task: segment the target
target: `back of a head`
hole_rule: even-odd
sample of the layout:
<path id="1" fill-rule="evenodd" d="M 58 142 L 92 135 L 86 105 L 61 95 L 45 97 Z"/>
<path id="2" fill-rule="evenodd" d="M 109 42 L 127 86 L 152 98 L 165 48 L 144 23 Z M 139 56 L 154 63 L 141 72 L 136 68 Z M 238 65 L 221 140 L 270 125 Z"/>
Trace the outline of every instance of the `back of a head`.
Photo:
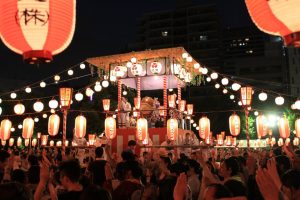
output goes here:
<path id="1" fill-rule="evenodd" d="M 91 185 L 84 189 L 84 190 L 81 196 L 80 195 L 80 200 L 100 200 L 98 199 L 105 200 L 112 200 L 112 198 L 109 192 L 104 189 L 103 189 L 98 186 L 94 185 Z"/>
<path id="2" fill-rule="evenodd" d="M 3 150 L 0 150 L 0 162 L 5 162 L 6 160 L 7 159 L 8 159 L 10 155 L 7 151 Z"/>
<path id="3" fill-rule="evenodd" d="M 134 140 L 129 140 L 128 143 L 128 147 L 135 146 L 136 146 L 136 141 Z"/>
<path id="4" fill-rule="evenodd" d="M 96 158 L 101 158 L 102 157 L 104 152 L 102 147 L 97 147 L 95 150 L 95 154 Z"/>
<path id="5" fill-rule="evenodd" d="M 233 196 L 234 197 L 243 196 L 247 196 L 247 190 L 243 183 L 242 182 L 237 180 L 230 179 L 228 180 L 224 183 L 224 187 L 225 185 L 229 190 Z"/>
<path id="6" fill-rule="evenodd" d="M 283 174 L 282 179 L 283 185 L 289 188 L 294 188 L 295 190 L 300 189 L 300 171 L 292 169 L 293 170 L 288 170 L 287 172 Z"/>
<path id="7" fill-rule="evenodd" d="M 39 165 L 38 161 L 38 157 L 34 155 L 29 155 L 28 158 L 28 162 L 29 162 L 31 166 L 38 166 Z"/>
<path id="8" fill-rule="evenodd" d="M 161 156 L 160 157 L 160 158 L 166 165 L 168 169 L 171 165 L 171 159 L 169 157 Z"/>
<path id="9" fill-rule="evenodd" d="M 132 177 L 136 179 L 140 179 L 143 174 L 143 170 L 142 169 L 139 165 L 140 164 L 136 161 L 127 161 L 124 166 L 124 170 L 126 174 L 128 171 L 132 171 L 131 172 Z"/>
<path id="10" fill-rule="evenodd" d="M 24 171 L 20 169 L 17 169 L 13 170 L 13 171 L 11 175 L 11 179 L 12 181 L 24 184 L 26 181 L 26 175 Z"/>
<path id="11" fill-rule="evenodd" d="M 200 164 L 196 161 L 192 159 L 188 159 L 187 162 L 188 166 L 191 168 L 193 168 L 196 174 L 200 174 L 201 173 L 201 169 Z"/>
<path id="12" fill-rule="evenodd" d="M 130 161 L 135 159 L 135 158 L 134 154 L 130 151 L 123 151 L 121 154 L 122 159 L 125 161 Z"/>
<path id="13" fill-rule="evenodd" d="M 292 167 L 291 164 L 291 163 L 288 157 L 283 155 L 279 155 L 281 156 L 276 156 L 275 158 L 277 166 L 277 170 L 280 177 L 281 176 Z"/>
<path id="14" fill-rule="evenodd" d="M 32 199 L 32 195 L 30 193 L 23 184 L 12 182 L 10 183 L 0 184 L 0 194 L 1 200 L 28 200 Z"/>
<path id="15" fill-rule="evenodd" d="M 240 170 L 238 162 L 236 158 L 235 157 L 231 157 L 224 160 L 224 161 L 226 165 L 226 166 L 229 170 L 230 167 L 231 171 L 231 176 L 237 175 Z"/>
<path id="16" fill-rule="evenodd" d="M 80 165 L 78 161 L 79 160 L 69 160 L 67 161 L 63 161 L 60 166 L 59 169 L 61 174 L 62 174 L 70 179 L 70 181 L 74 182 L 78 182 L 80 177 L 81 170 Z"/>
<path id="17" fill-rule="evenodd" d="M 170 172 L 176 174 L 178 176 L 182 173 L 184 172 L 185 174 L 188 170 L 188 166 L 183 164 L 184 163 L 180 163 L 179 162 L 175 163 L 171 165 L 170 166 L 169 168 Z"/>

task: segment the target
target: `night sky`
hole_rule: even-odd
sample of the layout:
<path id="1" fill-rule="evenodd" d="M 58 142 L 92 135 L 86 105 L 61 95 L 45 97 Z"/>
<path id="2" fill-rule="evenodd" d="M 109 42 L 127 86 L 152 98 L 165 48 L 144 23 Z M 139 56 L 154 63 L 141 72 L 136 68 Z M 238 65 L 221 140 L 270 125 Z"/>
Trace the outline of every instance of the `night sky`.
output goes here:
<path id="1" fill-rule="evenodd" d="M 14 53 L 0 42 L 0 66 L 1 68 L 0 79 L 25 80 L 28 84 L 37 81 L 61 71 L 90 57 L 96 56 L 107 55 L 124 51 L 128 43 L 134 42 L 137 30 L 137 19 L 141 17 L 144 13 L 153 12 L 161 10 L 170 10 L 175 8 L 175 1 L 171 0 L 149 0 L 137 1 L 127 0 L 129 1 L 119 0 L 102 1 L 96 0 L 77 0 L 77 20 L 75 34 L 71 45 L 62 53 L 54 57 L 54 61 L 50 64 L 32 65 L 24 64 L 22 60 L 22 56 Z M 243 1 L 239 0 L 232 0 L 228 1 L 222 0 L 194 0 L 194 4 L 211 3 L 217 3 L 218 10 L 223 27 L 232 26 L 230 27 L 244 26 L 248 26 L 251 22 Z M 15 88 L 13 85 L 9 88 Z"/>

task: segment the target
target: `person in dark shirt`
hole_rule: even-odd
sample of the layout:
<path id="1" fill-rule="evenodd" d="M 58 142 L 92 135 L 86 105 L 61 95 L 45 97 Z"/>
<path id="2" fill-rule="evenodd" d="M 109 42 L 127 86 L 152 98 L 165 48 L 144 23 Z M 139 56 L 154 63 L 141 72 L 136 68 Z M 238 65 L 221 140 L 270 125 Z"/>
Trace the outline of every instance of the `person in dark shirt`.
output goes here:
<path id="1" fill-rule="evenodd" d="M 82 187 L 79 183 L 80 173 L 80 166 L 78 161 L 76 160 L 69 160 L 62 162 L 62 163 L 59 169 L 60 169 L 60 181 L 62 185 L 62 186 L 68 191 L 59 195 L 58 196 L 58 200 L 79 200 L 80 196 L 82 192 Z"/>
<path id="2" fill-rule="evenodd" d="M 105 170 L 105 166 L 107 162 L 107 161 L 102 158 L 103 156 L 103 148 L 101 147 L 97 147 L 95 150 L 95 161 L 91 162 L 88 167 L 88 171 L 90 174 L 90 178 L 93 184 L 103 187 L 104 182 L 106 181 Z"/>

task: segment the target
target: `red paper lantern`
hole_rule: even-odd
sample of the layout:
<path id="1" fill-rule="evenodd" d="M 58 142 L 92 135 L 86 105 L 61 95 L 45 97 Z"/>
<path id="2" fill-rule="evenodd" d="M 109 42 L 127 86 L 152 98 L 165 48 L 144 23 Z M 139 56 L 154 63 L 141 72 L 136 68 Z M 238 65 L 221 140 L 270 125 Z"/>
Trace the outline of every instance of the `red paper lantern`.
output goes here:
<path id="1" fill-rule="evenodd" d="M 107 117 L 105 120 L 105 136 L 109 139 L 111 140 L 115 138 L 116 136 L 116 120 L 112 117 Z"/>
<path id="2" fill-rule="evenodd" d="M 300 15 L 299 11 L 300 7 L 300 1 L 296 0 L 281 1 L 251 0 L 246 0 L 245 2 L 249 13 L 252 19 L 255 24 L 260 30 L 269 34 L 275 35 L 283 37 L 285 45 L 290 46 L 288 45 L 296 46 L 296 47 L 300 45 L 300 26 L 299 21 Z"/>
<path id="3" fill-rule="evenodd" d="M 29 118 L 25 118 L 23 121 L 22 137 L 25 139 L 28 139 L 32 137 L 34 128 L 34 120 L 32 118 L 28 117 Z"/>
<path id="4" fill-rule="evenodd" d="M 169 120 L 168 118 L 167 125 L 167 135 L 168 139 L 172 141 L 177 140 L 178 132 L 178 123 L 177 119 L 171 118 Z"/>
<path id="5" fill-rule="evenodd" d="M 208 135 L 209 137 L 210 131 L 210 120 L 206 117 L 201 117 L 199 120 L 199 137 L 203 139 L 205 139 Z"/>
<path id="6" fill-rule="evenodd" d="M 193 115 L 193 104 L 187 104 L 187 114 L 189 115 Z"/>
<path id="7" fill-rule="evenodd" d="M 267 120 L 265 116 L 264 115 L 260 115 L 256 117 L 256 126 L 258 138 L 260 138 L 266 136 L 268 132 Z"/>
<path id="8" fill-rule="evenodd" d="M 50 136 L 54 136 L 58 134 L 59 130 L 60 122 L 60 118 L 57 114 L 53 114 L 49 117 L 48 122 L 48 132 Z"/>
<path id="9" fill-rule="evenodd" d="M 164 116 L 165 114 L 165 110 L 164 106 L 159 106 L 159 114 L 160 116 Z"/>
<path id="10" fill-rule="evenodd" d="M 295 127 L 296 137 L 300 137 L 300 118 L 299 118 L 297 119 L 296 119 L 295 123 Z"/>
<path id="11" fill-rule="evenodd" d="M 88 141 L 90 146 L 93 146 L 96 140 L 96 134 L 89 134 L 88 137 Z"/>
<path id="12" fill-rule="evenodd" d="M 4 141 L 8 140 L 10 138 L 12 123 L 10 120 L 6 119 L 5 119 L 1 121 L 0 132 L 0 139 Z"/>
<path id="13" fill-rule="evenodd" d="M 289 137 L 290 136 L 290 132 L 289 123 L 287 119 L 285 118 L 280 118 L 278 122 L 278 128 L 280 135 L 281 138 L 285 139 Z"/>
<path id="14" fill-rule="evenodd" d="M 48 141 L 48 135 L 41 135 L 41 144 L 42 146 L 46 146 Z M 36 144 L 36 140 L 33 140 L 32 143 L 33 146 L 37 145 Z"/>
<path id="15" fill-rule="evenodd" d="M 243 87 L 239 90 L 241 90 L 240 95 L 241 93 L 241 98 L 242 106 L 247 107 L 251 105 L 252 101 L 252 93 L 253 91 L 252 87 Z"/>
<path id="16" fill-rule="evenodd" d="M 232 114 L 229 118 L 229 124 L 230 132 L 232 136 L 238 136 L 240 132 L 240 117 L 238 115 L 234 114 Z"/>
<path id="17" fill-rule="evenodd" d="M 82 115 L 80 115 L 76 117 L 75 120 L 75 135 L 77 138 L 81 138 L 85 137 L 86 133 L 86 118 Z"/>
<path id="18" fill-rule="evenodd" d="M 102 100 L 103 106 L 103 110 L 107 112 L 108 110 L 109 112 L 110 106 L 110 99 L 104 99 Z"/>
<path id="19" fill-rule="evenodd" d="M 295 137 L 297 138 L 294 138 L 293 143 L 294 146 L 298 146 L 299 144 L 299 138 Z"/>
<path id="20" fill-rule="evenodd" d="M 13 51 L 23 55 L 23 59 L 31 64 L 42 61 L 49 62 L 52 60 L 52 55 L 56 55 L 66 49 L 72 40 L 75 28 L 76 12 L 76 0 L 47 0 L 43 1 L 33 0 L 6 0 L 4 1 L 0 1 L 0 36 L 5 45 Z"/>
<path id="21" fill-rule="evenodd" d="M 179 104 L 178 108 L 179 106 L 179 111 L 182 112 L 186 111 L 185 110 L 186 102 L 185 100 L 181 100 L 180 99 Z"/>
<path id="22" fill-rule="evenodd" d="M 148 135 L 148 123 L 146 119 L 144 118 L 140 118 L 137 120 L 136 127 L 136 136 L 137 140 L 142 141 L 144 144 L 144 141 L 149 141 L 148 140 L 149 136 Z M 147 144 L 149 142 L 145 143 Z"/>

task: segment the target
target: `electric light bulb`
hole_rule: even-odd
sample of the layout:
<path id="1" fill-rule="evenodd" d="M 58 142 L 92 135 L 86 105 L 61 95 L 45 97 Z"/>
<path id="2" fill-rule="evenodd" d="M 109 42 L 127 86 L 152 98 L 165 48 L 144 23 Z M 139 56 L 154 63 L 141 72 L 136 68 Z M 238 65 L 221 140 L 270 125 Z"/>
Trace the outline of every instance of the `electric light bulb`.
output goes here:
<path id="1" fill-rule="evenodd" d="M 71 76 L 75 73 L 74 72 L 71 68 L 70 70 L 67 71 L 69 72 L 67 72 L 69 76 Z"/>
<path id="2" fill-rule="evenodd" d="M 214 72 L 209 76 L 214 80 L 218 78 L 218 74 Z"/>
<path id="3" fill-rule="evenodd" d="M 237 91 L 241 88 L 241 85 L 237 83 L 233 83 L 232 86 L 232 90 Z"/>
<path id="4" fill-rule="evenodd" d="M 234 100 L 232 99 L 234 99 L 234 95 L 230 95 L 230 99 Z"/>
<path id="5" fill-rule="evenodd" d="M 208 76 L 206 79 L 207 82 L 210 82 L 211 80 L 210 76 L 209 78 Z"/>
<path id="6" fill-rule="evenodd" d="M 195 63 L 194 65 L 194 69 L 199 69 L 200 68 L 200 64 L 199 63 Z"/>
<path id="7" fill-rule="evenodd" d="M 46 87 L 46 83 L 43 81 L 41 82 L 40 83 L 40 87 L 42 88 Z"/>
<path id="8" fill-rule="evenodd" d="M 208 69 L 204 67 L 203 69 L 202 67 L 202 74 L 204 74 L 204 75 L 208 73 Z"/>
<path id="9" fill-rule="evenodd" d="M 86 67 L 84 63 L 81 63 L 80 65 L 80 69 L 85 69 L 85 67 Z"/>
<path id="10" fill-rule="evenodd" d="M 26 87 L 25 90 L 26 93 L 31 93 L 31 88 L 30 87 Z"/>
<path id="11" fill-rule="evenodd" d="M 223 86 L 228 85 L 229 81 L 227 78 L 223 78 L 221 81 L 222 85 L 225 85 Z"/>
<path id="12" fill-rule="evenodd" d="M 218 89 L 220 88 L 220 84 L 216 83 L 218 84 L 215 84 L 215 88 Z"/>

